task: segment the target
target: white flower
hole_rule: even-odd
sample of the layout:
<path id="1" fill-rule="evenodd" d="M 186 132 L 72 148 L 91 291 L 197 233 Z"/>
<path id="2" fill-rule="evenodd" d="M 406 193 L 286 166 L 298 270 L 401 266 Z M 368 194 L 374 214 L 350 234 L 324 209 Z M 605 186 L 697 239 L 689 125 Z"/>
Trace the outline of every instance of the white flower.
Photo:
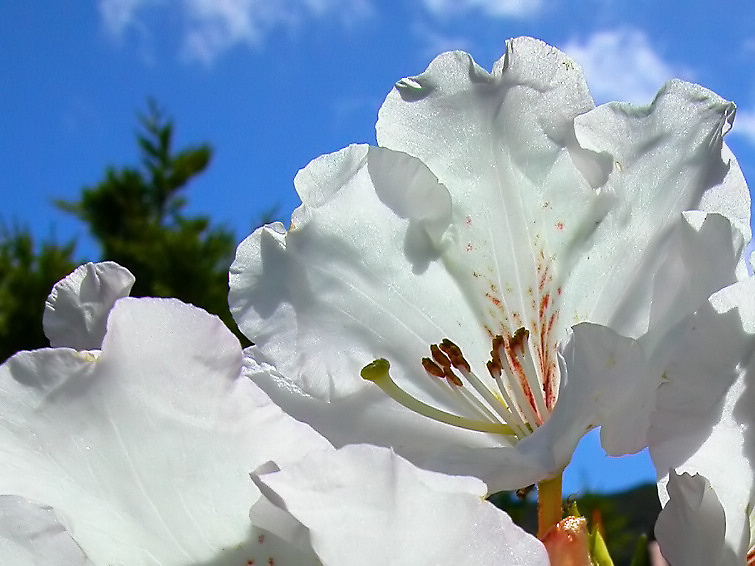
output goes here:
<path id="1" fill-rule="evenodd" d="M 603 424 L 616 429 L 646 426 L 647 402 L 661 375 L 640 378 L 618 404 L 609 390 L 616 418 L 602 405 L 588 415 L 577 415 L 563 400 L 563 368 L 559 368 L 557 346 L 572 325 L 589 320 L 633 338 L 646 335 L 650 351 L 664 333 L 713 292 L 734 281 L 744 233 L 749 239 L 749 196 L 742 174 L 722 138 L 733 120 L 734 106 L 704 88 L 675 80 L 667 84 L 648 108 L 614 103 L 595 108 L 577 64 L 557 50 L 533 39 L 510 40 L 506 54 L 488 74 L 462 52 L 441 54 L 421 76 L 400 80 L 381 108 L 377 125 L 378 147 L 353 146 L 315 160 L 296 176 L 295 184 L 303 203 L 294 213 L 288 232 L 278 223 L 259 229 L 240 245 L 231 272 L 230 304 L 240 328 L 256 343 L 255 355 L 277 369 L 248 362 L 249 372 L 285 410 L 312 424 L 336 444 L 364 441 L 390 446 L 423 466 L 481 477 L 495 490 L 517 488 L 560 473 L 585 429 Z M 369 374 L 389 395 L 359 377 L 363 366 L 381 360 Z M 617 444 L 640 448 L 645 431 L 637 430 Z M 547 433 L 540 432 L 557 409 L 568 415 Z"/>
<path id="2" fill-rule="evenodd" d="M 257 386 L 241 375 L 241 350 L 236 339 L 215 316 L 176 300 L 123 298 L 134 278 L 117 264 L 88 264 L 58 284 L 50 299 L 46 322 L 59 345 L 72 340 L 98 349 L 85 351 L 64 347 L 18 353 L 0 368 L 0 563 L 17 566 L 68 565 L 298 566 L 376 564 L 376 554 L 367 552 L 379 529 L 384 555 L 417 565 L 442 536 L 449 552 L 433 563 L 455 565 L 466 551 L 490 564 L 548 564 L 543 547 L 482 498 L 487 490 L 477 479 L 446 477 L 419 470 L 381 449 L 355 448 L 338 452 L 312 429 L 285 415 Z M 314 538 L 304 545 L 279 537 L 259 526 L 270 515 L 257 507 L 254 523 L 249 516 L 251 506 L 263 500 L 249 473 L 273 461 L 285 478 L 301 470 L 322 467 L 335 473 L 312 472 L 298 483 L 302 495 L 320 494 L 316 502 L 286 491 L 285 498 L 304 516 Z M 351 537 L 344 540 L 346 508 L 353 517 L 371 518 L 369 523 L 353 523 Z M 320 456 L 286 470 L 289 465 L 312 453 Z M 379 514 L 372 499 L 358 500 L 358 492 L 382 502 Z M 434 524 L 418 520 L 422 514 L 433 516 Z M 270 479 L 274 488 L 283 490 L 281 481 Z M 411 540 L 411 548 L 399 544 Z"/>

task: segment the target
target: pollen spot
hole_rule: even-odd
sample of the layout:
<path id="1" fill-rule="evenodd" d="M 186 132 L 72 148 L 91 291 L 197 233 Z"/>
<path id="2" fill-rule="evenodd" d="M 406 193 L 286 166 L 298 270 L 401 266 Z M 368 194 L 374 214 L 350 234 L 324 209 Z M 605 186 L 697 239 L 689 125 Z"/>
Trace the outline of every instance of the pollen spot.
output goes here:
<path id="1" fill-rule="evenodd" d="M 86 362 L 97 362 L 98 358 L 98 354 L 93 353 L 88 351 L 77 351 L 76 356 Z"/>
<path id="2" fill-rule="evenodd" d="M 502 301 L 490 293 L 486 293 L 486 298 L 490 300 L 495 306 L 500 308 L 502 305 Z"/>
<path id="3" fill-rule="evenodd" d="M 470 252 L 473 251 L 474 247 L 473 247 L 472 243 L 467 243 L 466 247 L 466 251 Z"/>

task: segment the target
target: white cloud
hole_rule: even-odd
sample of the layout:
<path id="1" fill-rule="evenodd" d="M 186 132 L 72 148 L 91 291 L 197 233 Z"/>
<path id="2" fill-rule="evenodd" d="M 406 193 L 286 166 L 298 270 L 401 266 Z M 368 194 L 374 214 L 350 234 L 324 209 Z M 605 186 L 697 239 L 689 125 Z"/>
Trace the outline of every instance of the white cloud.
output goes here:
<path id="1" fill-rule="evenodd" d="M 592 93 L 597 102 L 613 100 L 627 101 L 638 104 L 646 104 L 651 102 L 659 88 L 668 80 L 675 77 L 691 79 L 691 72 L 686 68 L 674 66 L 664 60 L 653 48 L 644 32 L 634 29 L 621 29 L 594 33 L 583 42 L 572 40 L 561 48 L 578 62 L 583 68 Z"/>
<path id="2" fill-rule="evenodd" d="M 731 130 L 730 134 L 740 136 L 746 139 L 750 144 L 755 145 L 755 111 L 751 110 L 738 110 L 735 117 L 734 124 Z"/>
<path id="3" fill-rule="evenodd" d="M 105 26 L 110 33 L 116 36 L 122 35 L 127 28 L 135 26 L 137 23 L 135 16 L 137 11 L 144 6 L 155 3 L 151 0 L 99 0 L 99 9 L 101 17 Z"/>
<path id="4" fill-rule="evenodd" d="M 144 25 L 140 19 L 146 10 L 178 11 L 182 29 L 182 53 L 188 59 L 210 64 L 220 55 L 236 45 L 258 46 L 269 34 L 280 28 L 295 28 L 310 19 L 320 19 L 332 17 L 346 25 L 370 15 L 373 9 L 370 0 L 117 0 L 99 0 L 100 15 L 107 30 L 115 36 L 120 36 L 130 29 L 143 29 Z"/>
<path id="5" fill-rule="evenodd" d="M 426 9 L 434 15 L 441 17 L 451 17 L 465 12 L 478 11 L 488 16 L 495 17 L 509 17 L 522 18 L 536 15 L 542 7 L 542 0 L 423 0 Z"/>

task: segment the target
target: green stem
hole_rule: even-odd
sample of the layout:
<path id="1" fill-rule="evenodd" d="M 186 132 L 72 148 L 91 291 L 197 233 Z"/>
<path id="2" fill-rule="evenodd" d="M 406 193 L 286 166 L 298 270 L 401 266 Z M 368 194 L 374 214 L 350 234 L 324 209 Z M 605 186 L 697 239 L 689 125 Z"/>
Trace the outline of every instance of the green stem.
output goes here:
<path id="1" fill-rule="evenodd" d="M 546 532 L 563 518 L 562 501 L 562 473 L 555 477 L 538 483 L 538 538 L 542 539 Z"/>

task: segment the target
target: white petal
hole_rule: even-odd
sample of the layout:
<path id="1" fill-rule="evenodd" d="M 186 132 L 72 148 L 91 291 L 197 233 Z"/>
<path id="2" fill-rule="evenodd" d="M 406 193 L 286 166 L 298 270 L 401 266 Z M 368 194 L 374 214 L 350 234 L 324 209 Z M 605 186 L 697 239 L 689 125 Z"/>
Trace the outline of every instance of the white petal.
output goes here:
<path id="1" fill-rule="evenodd" d="M 560 354 L 562 377 L 562 384 L 557 405 L 548 422 L 526 440 L 533 443 L 537 442 L 545 445 L 541 450 L 563 466 L 570 460 L 573 451 L 582 435 L 593 427 L 601 426 L 601 438 L 604 449 L 613 454 L 635 452 L 644 446 L 649 416 L 654 407 L 654 396 L 661 374 L 648 375 L 644 353 L 637 341 L 620 335 L 608 328 L 583 322 L 572 329 L 573 333 Z"/>
<path id="2" fill-rule="evenodd" d="M 736 110 L 735 105 L 702 86 L 672 79 L 661 89 L 650 107 L 638 107 L 619 102 L 611 102 L 577 118 L 575 126 L 577 138 L 582 146 L 593 151 L 606 151 L 614 157 L 623 174 L 624 182 L 618 187 L 628 199 L 645 194 L 645 211 L 650 215 L 663 215 L 663 210 L 686 210 L 696 208 L 708 212 L 720 213 L 729 218 L 738 230 L 750 239 L 749 206 L 750 198 L 745 181 L 735 158 L 723 141 L 723 136 L 730 130 Z"/>
<path id="3" fill-rule="evenodd" d="M 464 295 L 438 260 L 443 243 L 439 240 L 448 221 L 449 205 L 448 192 L 420 162 L 405 155 L 378 148 L 352 146 L 337 153 L 318 158 L 297 175 L 296 186 L 304 204 L 294 213 L 291 230 L 284 232 L 278 224 L 260 228 L 240 245 L 231 269 L 229 301 L 237 323 L 281 373 L 294 380 L 305 392 L 327 399 L 337 399 L 374 386 L 360 378 L 360 369 L 377 358 L 386 356 L 400 373 L 423 374 L 421 358 L 428 355 L 430 345 L 464 327 L 484 342 L 484 330 L 467 305 Z M 410 385 L 438 396 L 437 387 L 426 377 Z M 411 207 L 424 201 L 424 211 Z"/>
<path id="4" fill-rule="evenodd" d="M 16 496 L 4 495 L 0 498 L 0 562 L 15 566 L 88 566 L 92 565 L 82 550 L 58 520 L 53 509 L 48 506 L 40 505 Z"/>
<path id="5" fill-rule="evenodd" d="M 431 564 L 438 565 L 476 564 L 497 565 L 548 565 L 547 553 L 541 543 L 515 525 L 507 515 L 482 499 L 485 493 L 485 485 L 472 478 L 448 476 L 421 470 L 386 449 L 363 445 L 345 447 L 336 452 L 313 454 L 298 464 L 286 467 L 279 472 L 256 476 L 256 481 L 276 506 L 287 512 L 307 529 L 313 547 L 324 564 L 336 566 L 396 564 L 401 565 Z"/>
<path id="6" fill-rule="evenodd" d="M 655 533 L 662 553 L 671 566 L 734 566 L 744 564 L 743 560 L 738 561 L 731 552 L 724 549 L 724 510 L 709 483 L 703 476 L 673 473 L 669 476 L 667 488 L 669 499 L 660 513 L 655 526 Z"/>
<path id="7" fill-rule="evenodd" d="M 612 212 L 595 232 L 595 246 L 588 256 L 581 256 L 575 269 L 581 276 L 573 279 L 574 288 L 565 285 L 564 294 L 570 298 L 581 293 L 585 296 L 577 303 L 577 312 L 581 319 L 607 324 L 623 334 L 638 338 L 646 329 L 654 273 L 663 259 L 668 229 L 682 211 L 693 209 L 724 214 L 749 241 L 749 191 L 737 163 L 722 141 L 734 115 L 734 105 L 701 86 L 672 80 L 658 94 L 651 106 L 635 107 L 625 103 L 608 103 L 575 119 L 575 133 L 581 145 L 586 149 L 611 155 L 616 165 L 605 187 L 617 197 Z M 604 282 L 596 288 L 579 289 L 583 281 Z M 622 233 L 622 239 L 611 238 L 613 233 Z"/>
<path id="8" fill-rule="evenodd" d="M 649 326 L 649 331 L 657 335 L 664 334 L 674 325 L 707 301 L 711 294 L 735 282 L 737 265 L 744 245 L 742 234 L 732 226 L 727 218 L 718 214 L 708 214 L 698 211 L 690 211 L 683 214 L 682 220 L 674 224 L 667 238 L 666 255 L 661 257 L 653 281 L 653 290 Z M 645 343 L 646 350 L 653 345 Z M 647 342 L 654 337 L 642 339 Z"/>
<path id="9" fill-rule="evenodd" d="M 240 375 L 241 351 L 238 342 L 216 317 L 173 299 L 123 299 L 117 302 L 110 315 L 101 354 L 61 349 L 19 353 L 0 368 L 0 450 L 4 455 L 0 470 L 0 493 L 16 494 L 54 507 L 62 523 L 95 564 L 190 564 L 266 558 L 272 550 L 262 543 L 248 521 L 248 510 L 259 494 L 247 474 L 268 459 L 287 463 L 309 450 L 329 445 L 309 428 L 284 415 L 260 390 Z"/>
<path id="10" fill-rule="evenodd" d="M 681 332 L 673 327 L 693 310 L 702 309 L 696 320 L 701 320 L 704 312 L 712 315 L 707 300 L 710 293 L 731 282 L 735 275 L 740 238 L 739 233 L 732 233 L 730 223 L 721 215 L 698 213 L 687 213 L 668 235 L 667 252 L 655 275 L 649 332 L 639 342 L 621 335 L 608 328 L 584 323 L 576 326 L 568 342 L 561 346 L 564 362 L 561 371 L 563 381 L 558 402 L 547 428 L 553 431 L 554 442 L 564 444 L 564 449 L 554 451 L 560 453 L 578 440 L 587 428 L 601 426 L 601 440 L 604 448 L 610 455 L 621 455 L 636 452 L 647 445 L 651 413 L 655 410 L 656 390 Z M 715 359 L 726 359 L 724 352 Z"/>
<path id="11" fill-rule="evenodd" d="M 721 291 L 711 298 L 709 307 L 700 311 L 691 322 L 664 375 L 664 382 L 658 391 L 657 410 L 652 417 L 650 433 L 650 453 L 656 468 L 661 474 L 670 469 L 705 476 L 716 493 L 726 515 L 726 552 L 735 554 L 740 565 L 751 545 L 749 522 L 749 514 L 754 505 L 755 474 L 752 464 L 755 453 L 755 439 L 752 434 L 755 399 L 752 380 L 755 374 L 755 280 L 751 278 Z M 662 503 L 667 500 L 663 477 L 659 489 Z"/>
<path id="12" fill-rule="evenodd" d="M 397 85 L 379 112 L 378 143 L 419 157 L 451 192 L 456 216 L 464 214 L 490 231 L 492 246 L 481 236 L 469 239 L 487 249 L 498 247 L 495 256 L 497 271 L 491 279 L 498 286 L 519 273 L 518 287 L 524 292 L 538 279 L 530 273 L 540 245 L 556 265 L 549 272 L 563 292 L 561 318 L 567 325 L 584 320 L 610 325 L 623 334 L 638 338 L 647 328 L 654 273 L 663 256 L 669 228 L 684 210 L 697 209 L 725 214 L 749 240 L 749 192 L 738 165 L 721 141 L 733 118 L 734 105 L 699 86 L 672 80 L 659 94 L 652 106 L 643 109 L 616 102 L 592 110 L 580 70 L 566 56 L 535 40 L 524 38 L 508 42 L 506 55 L 489 76 L 462 53 L 444 54 L 414 81 L 424 86 L 421 95 Z M 584 184 L 598 188 L 601 198 L 579 190 Z M 482 273 L 490 262 L 474 258 Z M 572 172 L 559 156 L 573 161 Z M 518 215 L 530 222 L 515 221 Z"/>
<path id="13" fill-rule="evenodd" d="M 89 349 L 99 349 L 106 331 L 107 318 L 116 300 L 128 296 L 135 280 L 134 276 L 125 268 L 113 262 L 83 264 L 54 286 L 46 302 L 43 318 L 44 331 L 52 347 L 69 347 L 82 350 Z"/>

